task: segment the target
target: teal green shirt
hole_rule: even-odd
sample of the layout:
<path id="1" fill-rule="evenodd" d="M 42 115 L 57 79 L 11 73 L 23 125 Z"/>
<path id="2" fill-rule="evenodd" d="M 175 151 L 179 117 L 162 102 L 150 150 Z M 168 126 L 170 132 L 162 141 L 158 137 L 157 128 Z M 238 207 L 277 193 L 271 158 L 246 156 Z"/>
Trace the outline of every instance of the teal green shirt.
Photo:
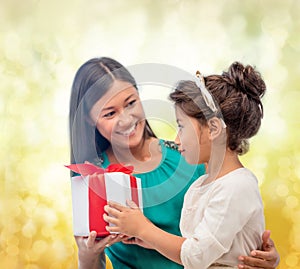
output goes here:
<path id="1" fill-rule="evenodd" d="M 161 140 L 160 141 L 162 152 L 162 159 L 158 167 L 149 172 L 133 175 L 141 179 L 142 184 L 143 202 L 143 209 L 144 215 L 160 228 L 172 234 L 181 235 L 179 228 L 179 224 L 184 195 L 191 184 L 205 172 L 204 165 L 189 165 L 176 149 L 171 148 L 174 144 Z M 106 253 L 112 262 L 114 269 L 125 269 L 129 268 L 150 269 L 157 269 L 166 268 L 170 269 L 183 268 L 182 266 L 173 262 L 166 258 L 156 251 L 143 248 L 136 245 L 126 245 L 122 243 L 117 243 L 106 249 Z M 103 154 L 103 162 L 102 166 L 106 168 L 110 164 L 106 154 Z"/>

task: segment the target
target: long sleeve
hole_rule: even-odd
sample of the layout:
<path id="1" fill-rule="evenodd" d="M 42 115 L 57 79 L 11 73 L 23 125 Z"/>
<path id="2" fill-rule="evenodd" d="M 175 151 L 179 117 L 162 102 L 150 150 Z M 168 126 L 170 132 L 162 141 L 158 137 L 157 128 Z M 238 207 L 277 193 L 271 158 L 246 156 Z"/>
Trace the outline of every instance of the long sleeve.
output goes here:
<path id="1" fill-rule="evenodd" d="M 207 186 L 200 187 L 194 184 L 185 196 L 185 203 L 182 211 L 181 222 L 181 227 L 182 235 L 187 238 L 182 246 L 181 253 L 181 259 L 185 268 L 207 268 L 211 264 L 215 262 L 233 266 L 237 264 L 237 258 L 240 254 L 249 253 L 251 249 L 257 248 L 261 243 L 260 238 L 264 228 L 263 208 L 255 176 L 246 169 L 239 169 L 219 179 Z"/>

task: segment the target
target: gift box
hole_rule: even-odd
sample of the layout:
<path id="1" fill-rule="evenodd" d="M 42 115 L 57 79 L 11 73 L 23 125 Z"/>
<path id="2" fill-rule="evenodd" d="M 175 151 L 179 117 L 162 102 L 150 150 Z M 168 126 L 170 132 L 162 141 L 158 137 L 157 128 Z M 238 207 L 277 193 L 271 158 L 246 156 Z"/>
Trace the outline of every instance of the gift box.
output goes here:
<path id="1" fill-rule="evenodd" d="M 92 164 L 70 164 L 72 165 L 65 166 L 80 175 L 71 178 L 72 203 L 73 215 L 73 227 L 74 235 L 79 236 L 88 236 L 91 231 L 97 231 L 97 237 L 103 237 L 108 235 L 110 233 L 104 228 L 109 224 L 103 220 L 104 208 L 108 201 L 114 201 L 126 206 L 126 200 L 133 200 L 139 207 L 142 211 L 143 206 L 142 201 L 141 179 L 132 176 L 133 167 L 129 166 L 123 166 L 119 164 L 113 164 L 104 169 L 101 168 Z"/>

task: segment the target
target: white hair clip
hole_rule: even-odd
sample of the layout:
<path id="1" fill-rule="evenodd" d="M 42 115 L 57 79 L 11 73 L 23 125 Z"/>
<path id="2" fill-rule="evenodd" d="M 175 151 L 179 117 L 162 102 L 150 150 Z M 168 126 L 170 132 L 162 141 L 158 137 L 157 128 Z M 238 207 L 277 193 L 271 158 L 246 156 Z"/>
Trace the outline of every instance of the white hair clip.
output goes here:
<path id="1" fill-rule="evenodd" d="M 195 82 L 197 86 L 198 86 L 200 90 L 204 100 L 206 104 L 212 111 L 213 112 L 217 112 L 217 108 L 213 99 L 211 95 L 208 91 L 205 86 L 204 78 L 200 71 L 196 71 Z"/>
<path id="2" fill-rule="evenodd" d="M 206 104 L 214 113 L 218 111 L 218 109 L 214 101 L 212 96 L 206 88 L 203 75 L 199 72 L 201 71 L 196 71 L 195 80 L 195 82 L 198 87 L 199 88 L 204 100 Z M 226 125 L 223 119 L 221 118 L 220 118 L 222 125 L 223 128 L 226 128 Z"/>

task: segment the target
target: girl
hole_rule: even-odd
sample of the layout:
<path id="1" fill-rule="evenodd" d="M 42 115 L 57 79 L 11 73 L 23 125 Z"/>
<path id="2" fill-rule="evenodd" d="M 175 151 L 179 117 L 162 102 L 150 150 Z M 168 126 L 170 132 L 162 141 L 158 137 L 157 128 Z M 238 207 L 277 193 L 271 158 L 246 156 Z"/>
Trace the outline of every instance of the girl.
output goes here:
<path id="1" fill-rule="evenodd" d="M 103 58 L 92 59 L 83 64 L 77 72 L 73 83 L 70 104 L 70 117 L 69 121 L 71 148 L 71 163 L 81 163 L 85 161 L 89 161 L 105 168 L 111 163 L 120 163 L 133 165 L 135 169 L 135 175 L 142 179 L 144 212 L 145 216 L 162 229 L 171 234 L 180 235 L 179 226 L 180 212 L 183 202 L 183 196 L 190 185 L 205 172 L 203 165 L 189 165 L 180 155 L 174 143 L 156 138 L 145 117 L 140 101 L 135 80 L 129 72 L 118 62 L 110 58 Z M 183 268 L 178 264 L 174 263 L 153 249 L 146 249 L 136 245 L 126 245 L 122 243 L 113 244 L 121 240 L 120 236 L 108 236 L 100 241 L 96 240 L 96 234 L 93 230 L 88 238 L 75 237 L 78 248 L 79 268 L 103 268 L 105 263 L 104 248 L 115 269 L 138 268 Z M 255 258 L 245 257 L 250 263 L 257 262 L 258 267 L 270 267 L 270 261 Z M 274 247 L 268 252 L 263 252 L 256 257 L 263 258 L 270 254 L 272 261 L 277 259 L 278 255 Z M 265 241 L 269 242 L 268 235 Z"/>
<path id="2" fill-rule="evenodd" d="M 104 220 L 115 225 L 114 227 L 107 227 L 107 231 L 123 233 L 134 238 L 132 242 L 153 248 L 171 260 L 188 268 L 235 268 L 239 265 L 237 258 L 239 254 L 247 255 L 252 249 L 258 249 L 261 245 L 260 236 L 264 229 L 263 207 L 257 184 L 257 179 L 248 169 L 244 168 L 238 156 L 246 152 L 248 148 L 247 140 L 258 132 L 263 114 L 263 108 L 260 98 L 264 95 L 266 87 L 259 73 L 252 67 L 235 62 L 221 75 L 212 75 L 205 78 L 199 77 L 196 82 L 190 81 L 181 81 L 170 97 L 175 103 L 176 116 L 179 129 L 177 143 L 181 153 L 189 163 L 208 163 L 208 173 L 202 176 L 192 184 L 185 196 L 181 215 L 180 226 L 182 236 L 174 235 L 164 231 L 151 222 L 133 205 L 129 208 L 125 207 L 113 202 L 104 208 L 110 216 L 104 214 Z"/>

